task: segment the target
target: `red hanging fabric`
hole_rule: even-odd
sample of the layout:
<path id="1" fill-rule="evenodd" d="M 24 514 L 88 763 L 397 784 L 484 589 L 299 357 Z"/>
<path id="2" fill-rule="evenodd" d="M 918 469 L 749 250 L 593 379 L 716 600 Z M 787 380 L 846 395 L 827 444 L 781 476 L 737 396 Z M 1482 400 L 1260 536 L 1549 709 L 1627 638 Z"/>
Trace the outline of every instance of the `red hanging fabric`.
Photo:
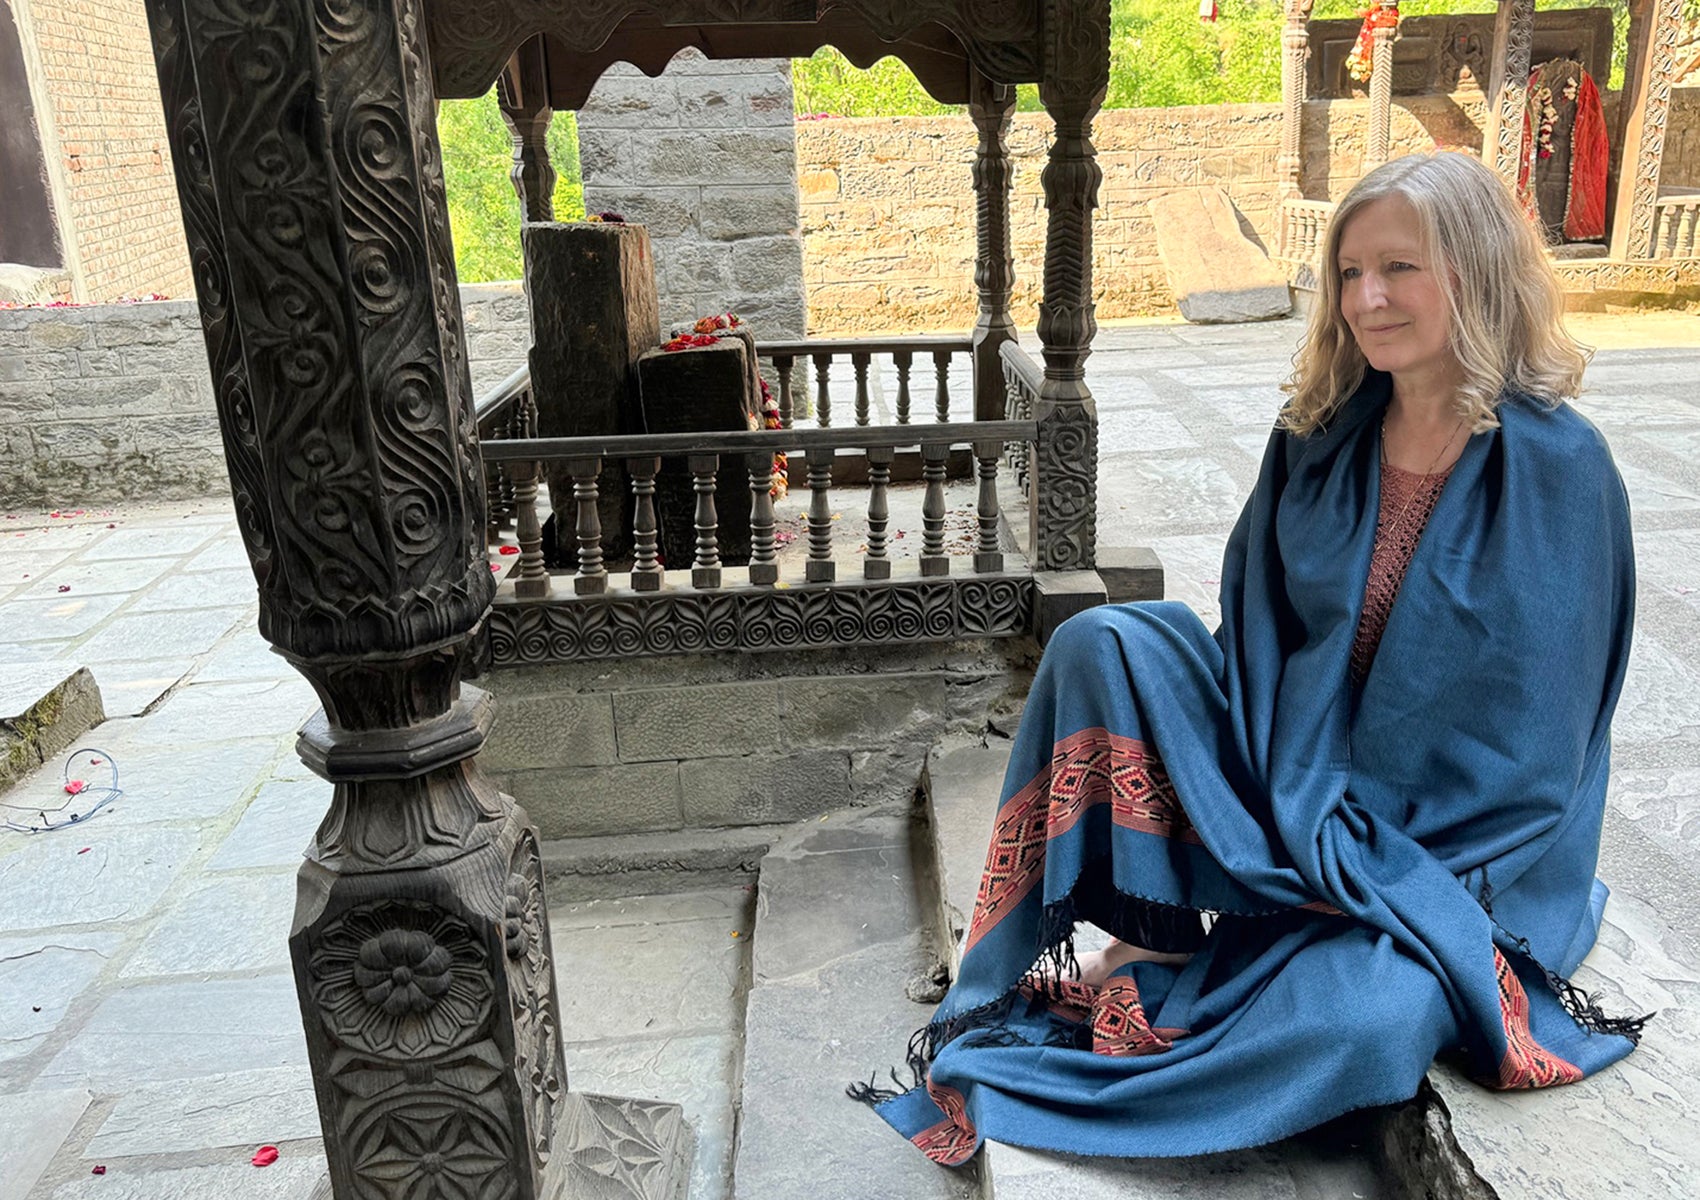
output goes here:
<path id="1" fill-rule="evenodd" d="M 1598 88 L 1590 76 L 1583 72 L 1578 92 L 1577 109 L 1572 134 L 1572 149 L 1570 194 L 1564 226 L 1566 239 L 1593 240 L 1604 236 L 1609 152 L 1606 124 Z"/>

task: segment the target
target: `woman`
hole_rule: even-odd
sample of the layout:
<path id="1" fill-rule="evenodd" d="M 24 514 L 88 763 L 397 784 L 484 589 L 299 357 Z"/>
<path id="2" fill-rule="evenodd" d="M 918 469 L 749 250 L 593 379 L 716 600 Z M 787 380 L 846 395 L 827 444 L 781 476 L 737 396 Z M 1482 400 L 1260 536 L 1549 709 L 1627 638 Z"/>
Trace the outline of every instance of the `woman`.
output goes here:
<path id="1" fill-rule="evenodd" d="M 899 1094 L 860 1084 L 852 1090 L 939 1163 L 963 1163 L 984 1137 L 1045 1149 L 1124 1156 L 1192 1155 L 1274 1141 L 1353 1109 L 1410 1098 L 1437 1052 L 1457 1050 L 1488 1086 L 1520 1089 L 1573 1081 L 1630 1052 L 1641 1022 L 1608 1018 L 1564 981 L 1593 944 L 1606 894 L 1594 873 L 1608 770 L 1608 732 L 1630 646 L 1634 577 L 1626 496 L 1603 439 L 1571 407 L 1586 357 L 1561 328 L 1559 292 L 1536 237 L 1497 178 L 1473 158 L 1444 153 L 1401 158 L 1371 173 L 1338 206 L 1315 310 L 1257 485 L 1230 538 L 1223 571 L 1221 627 L 1213 639 L 1187 608 L 1167 602 L 1099 609 L 1066 622 L 1048 646 L 1018 735 L 956 984 L 911 1049 L 918 1086 Z M 1092 921 L 1117 937 L 1106 952 L 1074 959 L 1075 922 Z"/>

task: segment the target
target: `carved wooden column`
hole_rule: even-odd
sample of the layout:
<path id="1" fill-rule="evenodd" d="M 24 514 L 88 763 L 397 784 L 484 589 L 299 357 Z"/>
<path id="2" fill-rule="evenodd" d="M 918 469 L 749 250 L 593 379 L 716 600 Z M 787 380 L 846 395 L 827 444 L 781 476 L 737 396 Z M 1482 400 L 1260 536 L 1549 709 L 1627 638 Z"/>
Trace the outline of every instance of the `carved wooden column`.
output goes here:
<path id="1" fill-rule="evenodd" d="M 1365 161 L 1367 169 L 1386 163 L 1389 155 L 1393 64 L 1393 46 L 1397 36 L 1397 26 L 1390 21 L 1377 23 L 1373 30 L 1372 70 L 1370 82 L 1370 112 Z M 1382 0 L 1378 6 L 1384 15 L 1388 10 L 1397 13 L 1397 5 L 1391 0 Z"/>
<path id="2" fill-rule="evenodd" d="M 974 410 L 975 420 L 1000 420 L 1004 418 L 1005 389 L 1000 354 L 1001 345 L 1018 337 L 1010 307 L 1015 275 L 1011 241 L 1010 200 L 1014 170 L 1007 139 L 1017 94 L 1013 86 L 994 83 L 975 70 L 972 75 L 969 111 L 978 132 L 978 148 L 972 175 L 977 201 L 977 250 L 975 281 L 979 296 L 979 314 L 973 334 Z"/>
<path id="3" fill-rule="evenodd" d="M 498 104 L 512 140 L 513 164 L 509 175 L 521 203 L 524 222 L 553 221 L 552 198 L 558 176 L 550 160 L 546 139 L 553 113 L 549 96 L 543 38 L 535 37 L 521 46 L 506 66 L 498 82 Z"/>
<path id="4" fill-rule="evenodd" d="M 491 724 L 491 698 L 459 682 L 469 637 L 487 613 L 494 592 L 483 549 L 484 500 L 436 132 L 421 0 L 282 0 L 258 9 L 217 0 L 147 0 L 178 186 L 240 529 L 258 582 L 260 631 L 309 679 L 324 706 L 299 739 L 301 758 L 336 789 L 300 874 L 291 950 L 334 1195 L 342 1198 L 477 1194 L 535 1200 L 555 1194 L 568 1154 L 551 1155 L 566 1083 L 537 839 L 523 811 L 482 776 L 475 757 Z"/>
<path id="5" fill-rule="evenodd" d="M 1308 25 L 1314 0 L 1287 0 L 1282 38 L 1282 78 L 1283 118 L 1281 147 L 1277 170 L 1283 185 L 1285 199 L 1302 199 L 1303 148 L 1302 143 L 1303 112 L 1307 95 Z"/>
<path id="6" fill-rule="evenodd" d="M 1039 431 L 1031 471 L 1031 543 L 1038 568 L 1048 570 L 1091 569 L 1095 564 L 1096 470 L 1096 408 L 1085 380 L 1085 365 L 1096 330 L 1092 283 L 1092 220 L 1102 176 L 1091 138 L 1092 123 L 1102 103 L 1108 80 L 1109 0 L 1060 0 L 1051 7 L 1045 76 L 1040 86 L 1041 99 L 1055 124 L 1055 135 L 1042 179 L 1048 213 L 1043 297 L 1037 322 L 1046 372 L 1033 413 Z"/>
<path id="7" fill-rule="evenodd" d="M 1495 26 L 1488 94 L 1489 104 L 1481 158 L 1514 190 L 1517 185 L 1521 165 L 1522 141 L 1530 73 L 1534 22 L 1534 0 L 1500 0 Z"/>
<path id="8" fill-rule="evenodd" d="M 1676 47 L 1682 21 L 1684 0 L 1631 0 L 1631 74 L 1627 74 L 1619 103 L 1624 114 L 1621 163 L 1615 185 L 1610 234 L 1610 258 L 1621 260 L 1646 260 L 1653 255 L 1655 209 L 1675 69 Z"/>

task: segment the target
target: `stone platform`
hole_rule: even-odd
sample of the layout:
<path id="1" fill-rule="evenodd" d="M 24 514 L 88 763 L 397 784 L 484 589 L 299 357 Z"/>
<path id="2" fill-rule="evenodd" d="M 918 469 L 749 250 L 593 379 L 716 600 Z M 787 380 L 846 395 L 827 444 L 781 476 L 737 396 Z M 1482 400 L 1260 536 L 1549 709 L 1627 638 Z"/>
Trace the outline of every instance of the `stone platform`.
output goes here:
<path id="1" fill-rule="evenodd" d="M 311 690 L 254 633 L 253 580 L 226 501 L 51 517 L 0 508 L 0 662 L 91 670 L 108 718 L 7 793 L 0 803 L 57 803 L 64 753 L 98 745 L 119 765 L 123 796 L 95 819 L 55 834 L 0 834 L 0 1200 L 298 1200 L 324 1168 L 286 945 L 298 862 L 330 795 L 293 757 L 294 729 L 316 706 Z M 863 1064 L 887 1062 L 929 1010 L 891 991 L 925 947 L 932 902 L 908 821 L 885 810 L 842 823 L 838 813 L 693 850 L 708 874 L 694 889 L 678 845 L 647 856 L 646 899 L 616 897 L 629 848 L 583 844 L 555 847 L 554 919 L 573 1089 L 679 1102 L 695 1138 L 693 1198 L 797 1196 L 771 1135 L 839 1147 L 834 1169 L 856 1172 L 857 1196 L 981 1196 L 987 1180 L 914 1167 L 915 1155 L 836 1089 Z M 1660 1009 L 1637 1055 L 1581 1088 L 1508 1098 L 1435 1079 L 1478 1182 L 1501 1195 L 1689 1197 L 1700 1169 L 1697 1000 L 1700 990 L 1700 604 L 1700 321 L 1641 316 L 1578 326 L 1602 348 L 1581 405 L 1607 435 L 1630 489 L 1641 575 L 1637 638 L 1620 712 L 1601 872 L 1616 892 L 1593 969 L 1614 1003 Z M 1156 547 L 1170 594 L 1215 619 L 1216 574 L 1227 530 L 1252 481 L 1299 326 L 1290 320 L 1243 328 L 1151 325 L 1102 331 L 1089 369 L 1100 412 L 1100 542 Z M 1297 1146 L 1200 1165 L 1216 1195 L 1350 1200 L 1357 1161 L 1333 1148 Z M 1042 1196 L 1062 1177 L 1074 1194 L 1140 1195 L 1196 1195 L 1165 1168 L 1042 1162 L 994 1151 L 986 1163 L 999 1196 Z M 261 1143 L 283 1151 L 272 1168 L 248 1165 Z"/>

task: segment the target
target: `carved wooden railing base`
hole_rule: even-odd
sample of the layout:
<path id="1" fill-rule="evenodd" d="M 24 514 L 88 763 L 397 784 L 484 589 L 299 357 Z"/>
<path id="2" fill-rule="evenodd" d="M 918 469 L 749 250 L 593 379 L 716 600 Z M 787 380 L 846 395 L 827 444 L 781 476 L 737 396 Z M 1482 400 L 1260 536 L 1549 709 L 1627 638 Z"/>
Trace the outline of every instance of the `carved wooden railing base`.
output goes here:
<path id="1" fill-rule="evenodd" d="M 726 568 L 722 589 L 697 591 L 681 585 L 650 593 L 624 591 L 584 598 L 559 594 L 543 600 L 523 601 L 504 585 L 488 619 L 490 665 L 501 668 L 633 657 L 712 652 L 743 652 L 946 642 L 959 639 L 1021 637 L 1031 629 L 1035 579 L 1025 571 L 921 577 L 918 562 L 892 562 L 892 579 L 798 583 L 776 588 L 744 585 L 742 569 Z M 688 584 L 689 572 L 670 572 L 670 583 Z M 951 563 L 972 570 L 972 560 Z"/>

